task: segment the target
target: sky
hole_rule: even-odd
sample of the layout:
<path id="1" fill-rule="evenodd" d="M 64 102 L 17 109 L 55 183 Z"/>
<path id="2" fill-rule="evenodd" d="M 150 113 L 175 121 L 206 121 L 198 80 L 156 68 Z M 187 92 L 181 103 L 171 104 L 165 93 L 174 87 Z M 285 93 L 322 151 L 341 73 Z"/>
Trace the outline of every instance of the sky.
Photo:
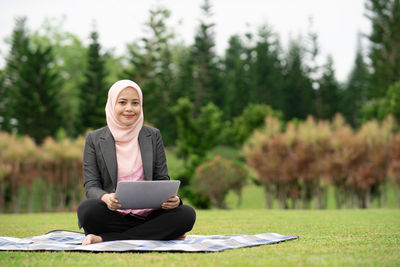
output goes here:
<path id="1" fill-rule="evenodd" d="M 213 15 L 212 20 L 215 24 L 216 48 L 218 54 L 223 55 L 228 43 L 228 38 L 234 34 L 242 35 L 249 31 L 255 33 L 259 27 L 266 24 L 270 26 L 274 32 L 279 34 L 281 42 L 285 51 L 290 39 L 297 39 L 300 35 L 305 37 L 309 31 L 310 18 L 312 18 L 312 28 L 318 35 L 318 40 L 321 54 L 319 60 L 321 64 L 325 62 L 328 55 L 333 57 L 337 80 L 344 82 L 347 78 L 353 66 L 360 33 L 367 34 L 371 31 L 371 24 L 365 16 L 364 0 L 211 0 Z M 15 22 L 15 18 L 19 16 L 27 16 L 27 27 L 32 31 L 38 30 L 46 18 L 60 20 L 64 17 L 63 29 L 78 36 L 85 44 L 89 44 L 89 35 L 95 24 L 100 36 L 100 43 L 104 49 L 114 49 L 117 55 L 124 55 L 126 44 L 138 39 L 144 35 L 144 24 L 149 16 L 149 10 L 156 6 L 161 5 L 171 10 L 170 24 L 178 38 L 188 45 L 193 43 L 195 34 L 200 22 L 202 0 L 61 0 L 0 0 L 0 67 L 4 67 L 4 58 L 10 47 L 4 40 L 11 35 Z M 363 44 L 365 50 L 368 44 L 364 37 Z"/>

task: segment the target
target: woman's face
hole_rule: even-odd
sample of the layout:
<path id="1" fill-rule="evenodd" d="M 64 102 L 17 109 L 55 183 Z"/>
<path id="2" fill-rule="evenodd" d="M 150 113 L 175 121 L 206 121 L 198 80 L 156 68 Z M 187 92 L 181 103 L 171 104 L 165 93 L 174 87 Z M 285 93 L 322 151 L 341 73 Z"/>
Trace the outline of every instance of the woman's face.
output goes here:
<path id="1" fill-rule="evenodd" d="M 121 91 L 119 95 L 114 109 L 114 113 L 118 121 L 125 126 L 129 126 L 135 123 L 138 119 L 141 113 L 141 105 L 138 93 L 135 89 L 131 87 L 127 87 Z"/>

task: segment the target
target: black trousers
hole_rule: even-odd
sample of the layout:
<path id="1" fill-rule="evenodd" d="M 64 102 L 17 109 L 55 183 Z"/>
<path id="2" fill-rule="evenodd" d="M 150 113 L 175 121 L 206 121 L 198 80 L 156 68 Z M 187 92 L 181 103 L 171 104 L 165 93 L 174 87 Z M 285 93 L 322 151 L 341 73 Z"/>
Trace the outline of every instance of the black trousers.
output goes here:
<path id="1" fill-rule="evenodd" d="M 181 236 L 192 229 L 196 218 L 196 214 L 193 208 L 184 204 L 172 210 L 162 210 L 164 209 L 155 210 L 144 219 L 129 215 L 124 215 L 118 212 L 109 210 L 104 202 L 98 199 L 86 199 L 79 205 L 77 213 L 80 224 L 84 229 L 86 234 L 94 234 L 102 237 L 103 241 L 120 240 L 171 240 Z"/>

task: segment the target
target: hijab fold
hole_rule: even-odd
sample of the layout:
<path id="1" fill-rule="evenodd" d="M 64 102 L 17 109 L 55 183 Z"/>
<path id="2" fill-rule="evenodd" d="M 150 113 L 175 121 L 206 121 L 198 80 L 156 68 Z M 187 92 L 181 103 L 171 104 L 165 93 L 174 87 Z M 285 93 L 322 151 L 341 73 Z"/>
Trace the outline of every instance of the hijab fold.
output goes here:
<path id="1" fill-rule="evenodd" d="M 142 166 L 142 159 L 138 139 L 139 133 L 143 125 L 144 120 L 142 103 L 143 97 L 141 89 L 135 82 L 128 80 L 120 80 L 113 84 L 111 88 L 109 89 L 107 103 L 105 108 L 107 124 L 114 138 L 117 158 L 117 177 L 124 177 L 136 173 Z M 138 92 L 141 109 L 141 112 L 137 120 L 134 124 L 128 126 L 124 125 L 118 121 L 114 111 L 120 92 L 128 87 L 132 87 Z"/>

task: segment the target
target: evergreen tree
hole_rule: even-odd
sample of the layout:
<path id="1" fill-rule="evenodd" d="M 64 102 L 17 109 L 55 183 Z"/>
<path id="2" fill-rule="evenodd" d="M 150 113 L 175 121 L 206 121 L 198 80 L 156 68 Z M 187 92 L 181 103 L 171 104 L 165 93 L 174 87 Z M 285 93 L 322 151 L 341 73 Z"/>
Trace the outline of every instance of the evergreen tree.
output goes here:
<path id="1" fill-rule="evenodd" d="M 151 10 L 149 20 L 145 23 L 147 36 L 141 39 L 141 42 L 136 43 L 129 46 L 130 60 L 130 69 L 125 70 L 125 74 L 127 78 L 137 81 L 143 90 L 144 100 L 143 106 L 146 122 L 150 123 L 161 130 L 165 144 L 173 143 L 177 135 L 176 124 L 170 109 L 177 99 L 171 98 L 171 94 L 176 97 L 175 81 L 173 73 L 174 68 L 171 49 L 171 40 L 173 36 L 167 26 L 167 21 L 170 16 L 170 11 L 162 7 L 157 7 Z"/>
<path id="2" fill-rule="evenodd" d="M 5 74 L 5 86 L 3 92 L 7 99 L 5 103 L 6 110 L 4 114 L 14 121 L 11 126 L 16 129 L 17 133 L 30 135 L 37 142 L 41 143 L 46 136 L 54 136 L 61 124 L 59 108 L 60 104 L 59 92 L 61 85 L 58 71 L 54 68 L 55 62 L 52 51 L 52 47 L 39 44 L 31 45 L 30 37 L 25 26 L 26 18 L 21 18 L 16 20 L 16 25 L 12 35 L 12 40 L 11 49 L 7 59 L 7 64 Z"/>
<path id="3" fill-rule="evenodd" d="M 353 126 L 359 126 L 360 124 L 359 117 L 358 113 L 361 108 L 367 101 L 367 91 L 369 87 L 369 74 L 368 69 L 363 56 L 361 44 L 359 44 L 356 55 L 354 66 L 350 74 L 344 93 L 344 114 L 348 123 L 349 123 Z"/>
<path id="4" fill-rule="evenodd" d="M 101 54 L 101 46 L 98 41 L 98 33 L 94 31 L 90 34 L 91 43 L 88 49 L 87 60 L 87 68 L 85 72 L 85 80 L 80 89 L 80 124 L 78 128 L 82 132 L 89 128 L 94 129 L 102 127 L 106 125 L 105 112 L 105 107 L 107 99 L 108 87 L 106 83 L 106 79 L 104 55 Z"/>
<path id="5" fill-rule="evenodd" d="M 193 118 L 194 106 L 191 101 L 187 98 L 179 98 L 177 103 L 172 109 L 174 115 L 177 122 L 178 131 L 177 148 L 177 156 L 183 159 L 186 168 L 188 164 L 189 156 L 194 153 L 194 148 L 199 140 L 197 139 L 198 135 L 198 131 L 197 127 Z"/>
<path id="6" fill-rule="evenodd" d="M 192 46 L 185 47 L 183 46 L 180 47 L 176 46 L 177 50 L 175 51 L 175 55 L 177 58 L 177 70 L 175 74 L 176 78 L 176 86 L 171 92 L 171 98 L 175 101 L 180 98 L 186 98 L 191 100 L 191 102 L 194 102 L 194 81 L 193 72 L 194 60 L 192 54 Z"/>
<path id="7" fill-rule="evenodd" d="M 18 130 L 15 127 L 15 112 L 14 107 L 16 107 L 15 100 L 15 96 L 17 92 L 16 84 L 19 78 L 19 73 L 20 64 L 26 61 L 26 56 L 28 48 L 28 31 L 25 26 L 26 22 L 26 17 L 16 18 L 15 25 L 11 38 L 11 47 L 6 59 L 6 65 L 3 77 L 4 81 L 1 92 L 0 107 L 0 117 L 2 118 L 1 129 L 9 132 Z"/>
<path id="8" fill-rule="evenodd" d="M 293 41 L 292 41 L 287 55 L 285 60 L 286 62 L 284 69 L 284 77 L 285 81 L 284 88 L 284 102 L 283 111 L 285 120 L 290 120 L 294 118 L 305 119 L 310 114 L 314 114 L 314 109 L 315 97 L 310 78 L 308 76 L 303 61 L 304 52 L 299 44 Z"/>
<path id="9" fill-rule="evenodd" d="M 386 92 L 390 85 L 400 80 L 400 0 L 368 0 L 366 4 L 367 16 L 370 20 L 372 24 L 372 33 L 368 36 L 371 43 L 369 56 L 371 61 L 373 71 L 371 74 L 371 87 L 368 94 L 369 98 L 381 97 L 385 96 Z"/>
<path id="10" fill-rule="evenodd" d="M 79 91 L 86 78 L 83 74 L 86 68 L 87 49 L 77 36 L 64 30 L 63 25 L 65 21 L 65 17 L 61 18 L 46 19 L 40 28 L 32 34 L 31 38 L 33 45 L 52 46 L 55 63 L 54 69 L 60 73 L 60 78 L 62 85 L 60 89 L 59 95 L 63 100 L 60 104 L 62 119 L 62 126 L 68 136 L 76 136 L 81 133 L 76 128 L 78 119 L 80 118 L 79 105 Z"/>
<path id="11" fill-rule="evenodd" d="M 342 111 L 342 101 L 340 87 L 335 77 L 333 65 L 333 60 L 331 56 L 328 56 L 327 62 L 325 66 L 323 66 L 322 71 L 323 71 L 322 76 L 319 82 L 319 86 L 318 90 L 321 98 L 321 112 L 319 118 L 324 119 L 329 119 L 333 118 L 335 114 Z"/>
<path id="12" fill-rule="evenodd" d="M 314 110 L 315 108 L 315 114 L 317 118 L 323 118 L 323 101 L 321 93 L 323 91 L 319 90 L 320 86 L 320 82 L 322 79 L 321 67 L 319 62 L 320 52 L 320 47 L 318 43 L 318 35 L 313 26 L 313 19 L 311 16 L 309 19 L 309 29 L 306 40 L 305 45 L 305 56 L 307 63 L 305 67 L 307 74 L 311 81 L 312 87 L 314 89 L 315 97 Z"/>
<path id="13" fill-rule="evenodd" d="M 195 119 L 195 106 L 186 98 L 180 98 L 172 109 L 178 126 L 178 139 L 177 144 L 178 152 L 178 156 L 184 159 L 186 164 L 191 156 L 195 156 L 199 158 L 204 158 L 207 152 L 213 148 L 221 142 L 221 134 L 223 125 L 222 122 L 222 113 L 219 108 L 212 103 L 207 104 L 200 109 L 199 115 Z"/>
<path id="14" fill-rule="evenodd" d="M 244 61 L 243 59 L 245 74 L 245 80 L 246 84 L 248 87 L 249 103 L 255 103 L 259 102 L 256 90 L 253 89 L 257 87 L 256 77 L 255 79 L 255 72 L 254 68 L 257 57 L 255 49 L 256 45 L 256 41 L 253 33 L 249 32 L 245 34 L 244 39 Z"/>
<path id="15" fill-rule="evenodd" d="M 197 109 L 211 101 L 219 107 L 221 107 L 223 102 L 223 95 L 221 92 L 219 74 L 217 66 L 217 57 L 215 51 L 215 46 L 214 33 L 213 29 L 215 25 L 214 23 L 210 22 L 212 16 L 211 7 L 209 0 L 205 0 L 201 8 L 203 12 L 203 19 L 202 19 L 198 30 L 196 34 L 192 52 L 193 60 L 194 60 L 193 73 L 194 81 L 193 79 L 194 95 L 194 103 Z"/>
<path id="16" fill-rule="evenodd" d="M 254 51 L 256 56 L 253 64 L 251 67 L 255 84 L 254 92 L 254 102 L 271 105 L 270 106 L 275 109 L 283 109 L 283 97 L 282 93 L 283 81 L 283 76 L 282 65 L 279 58 L 280 56 L 281 50 L 278 38 L 269 30 L 267 26 L 265 26 L 260 28 L 258 35 L 258 40 L 254 49 Z"/>
<path id="17" fill-rule="evenodd" d="M 245 54 L 245 49 L 242 43 L 241 39 L 238 35 L 230 36 L 228 48 L 225 53 L 223 78 L 224 84 L 224 88 L 223 92 L 225 101 L 223 107 L 224 115 L 225 119 L 229 119 L 242 113 L 242 112 L 250 101 L 250 96 L 247 83 L 245 65 L 243 58 Z"/>
<path id="18" fill-rule="evenodd" d="M 45 47 L 37 46 L 36 49 L 29 48 L 26 55 L 26 61 L 20 64 L 18 71 L 19 80 L 15 83 L 16 89 L 14 96 L 15 100 L 14 106 L 15 116 L 18 122 L 18 134 L 29 134 L 35 141 L 40 143 L 48 136 L 54 136 L 61 125 L 60 100 L 59 92 L 61 85 L 58 72 L 52 68 L 55 64 L 51 47 Z"/>

